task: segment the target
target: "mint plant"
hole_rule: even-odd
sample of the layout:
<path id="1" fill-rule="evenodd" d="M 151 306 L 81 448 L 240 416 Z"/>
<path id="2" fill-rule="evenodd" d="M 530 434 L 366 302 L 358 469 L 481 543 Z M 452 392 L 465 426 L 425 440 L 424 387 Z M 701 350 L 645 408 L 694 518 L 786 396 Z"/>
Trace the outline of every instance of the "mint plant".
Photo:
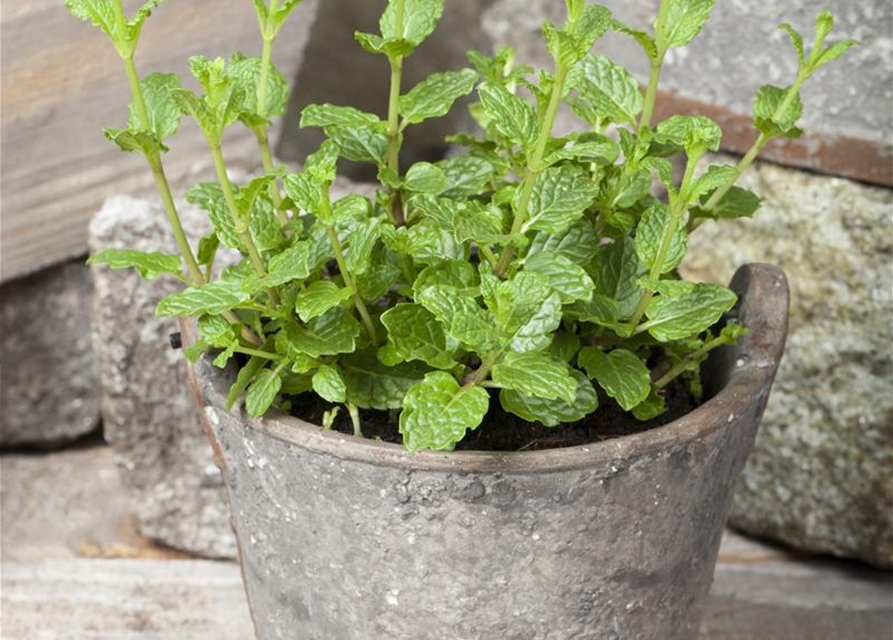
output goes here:
<path id="1" fill-rule="evenodd" d="M 469 52 L 472 68 L 435 73 L 407 91 L 402 85 L 403 62 L 435 31 L 444 0 L 389 0 L 377 34 L 356 33 L 360 46 L 390 65 L 390 97 L 385 118 L 347 106 L 315 104 L 304 109 L 299 126 L 322 128 L 327 139 L 296 174 L 274 164 L 267 141 L 270 118 L 285 113 L 287 82 L 270 61 L 275 38 L 300 0 L 254 0 L 263 45 L 259 58 L 236 54 L 229 60 L 192 57 L 189 66 L 202 91 L 193 93 L 173 74 L 138 75 L 133 59 L 145 21 L 162 0 L 150 0 L 131 18 L 125 17 L 120 0 L 66 0 L 73 13 L 104 30 L 122 57 L 133 95 L 127 127 L 104 132 L 125 151 L 143 153 L 154 175 L 181 255 L 177 256 L 112 249 L 89 259 L 116 268 L 135 267 L 148 279 L 167 274 L 183 279 L 187 288 L 160 301 L 157 315 L 196 318 L 200 340 L 187 350 L 191 359 L 213 350 L 215 366 L 224 367 L 238 354 L 238 376 L 229 395 L 230 407 L 240 398 L 253 418 L 310 391 L 334 405 L 322 420 L 329 429 L 343 404 L 358 435 L 362 435 L 361 408 L 399 413 L 399 430 L 407 450 L 449 450 L 499 409 L 547 426 L 576 422 L 594 413 L 606 395 L 641 421 L 665 412 L 664 389 L 680 377 L 699 392 L 699 367 L 713 349 L 733 342 L 747 330 L 733 321 L 721 322 L 738 300 L 724 285 L 683 281 L 676 270 L 686 253 L 688 236 L 704 221 L 751 217 L 762 200 L 735 183 L 771 139 L 800 136 L 801 86 L 822 67 L 854 45 L 854 40 L 825 45 L 834 23 L 828 11 L 817 17 L 814 46 L 807 52 L 802 35 L 784 24 L 799 60 L 799 72 L 788 87 L 762 86 L 753 104 L 757 141 L 736 166 L 702 164 L 708 153 L 720 149 L 721 127 L 705 116 L 675 116 L 651 125 L 662 65 L 668 50 L 688 46 L 709 18 L 715 0 L 663 0 L 650 34 L 619 23 L 605 7 L 568 0 L 564 25 L 544 24 L 543 35 L 555 65 L 539 72 L 516 64 L 513 51 L 501 48 L 492 56 Z M 182 229 L 161 160 L 184 115 L 195 118 L 207 141 L 218 180 L 190 188 L 186 198 L 206 211 L 215 229 L 192 250 Z M 448 139 L 464 152 L 440 161 L 401 166 L 399 150 L 415 124 L 446 115 L 459 99 L 476 94 L 470 109 L 481 131 Z M 256 135 L 263 172 L 244 185 L 228 177 L 222 135 L 230 126 L 246 126 Z M 627 70 L 591 49 L 609 29 L 633 36 L 652 64 L 646 93 Z M 332 190 L 341 158 L 376 165 L 380 184 L 374 198 L 351 194 L 334 200 Z M 580 131 L 557 138 L 551 131 L 561 108 L 569 108 L 581 121 Z M 214 278 L 215 255 L 221 248 L 239 253 L 240 261 Z M 680 184 L 673 182 L 672 157 L 683 156 L 686 168 Z M 656 183 L 668 193 L 664 201 L 654 195 Z"/>

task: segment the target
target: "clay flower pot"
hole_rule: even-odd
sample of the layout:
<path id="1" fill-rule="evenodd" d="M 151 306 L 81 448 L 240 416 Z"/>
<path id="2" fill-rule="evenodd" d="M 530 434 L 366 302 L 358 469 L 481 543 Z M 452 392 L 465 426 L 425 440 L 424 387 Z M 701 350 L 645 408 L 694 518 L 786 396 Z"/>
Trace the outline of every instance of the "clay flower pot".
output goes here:
<path id="1" fill-rule="evenodd" d="M 518 453 L 466 452 L 409 454 L 399 446 L 330 432 L 287 415 L 273 413 L 258 421 L 222 408 L 232 376 L 201 361 L 195 371 L 211 439 L 227 482 L 246 589 L 259 640 L 690 640 L 696 637 L 734 487 L 752 445 L 784 347 L 787 328 L 788 290 L 783 272 L 771 266 L 753 265 L 741 268 L 731 283 L 741 298 L 735 315 L 751 332 L 735 347 L 718 351 L 703 372 L 709 400 L 684 417 L 654 430 L 584 446 Z"/>

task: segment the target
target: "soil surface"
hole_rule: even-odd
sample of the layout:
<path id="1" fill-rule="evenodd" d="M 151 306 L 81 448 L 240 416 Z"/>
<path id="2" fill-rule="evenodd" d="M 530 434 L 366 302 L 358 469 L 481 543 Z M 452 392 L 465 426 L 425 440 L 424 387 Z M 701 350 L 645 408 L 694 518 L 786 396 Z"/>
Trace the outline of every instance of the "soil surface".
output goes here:
<path id="1" fill-rule="evenodd" d="M 688 413 L 699 405 L 684 381 L 676 380 L 665 388 L 667 410 L 663 415 L 648 421 L 639 421 L 631 414 L 624 412 L 615 401 L 599 392 L 599 408 L 581 421 L 549 428 L 539 423 L 531 423 L 502 410 L 497 391 L 491 390 L 490 409 L 481 426 L 469 432 L 457 446 L 457 450 L 506 451 L 528 451 L 577 446 L 646 431 L 666 424 Z M 402 444 L 395 414 L 386 411 L 360 410 L 364 436 L 392 443 Z M 324 413 L 334 406 L 312 393 L 306 393 L 293 398 L 292 415 L 314 424 L 321 424 Z M 353 427 L 347 412 L 342 406 L 333 425 L 334 430 L 347 434 L 353 434 Z"/>

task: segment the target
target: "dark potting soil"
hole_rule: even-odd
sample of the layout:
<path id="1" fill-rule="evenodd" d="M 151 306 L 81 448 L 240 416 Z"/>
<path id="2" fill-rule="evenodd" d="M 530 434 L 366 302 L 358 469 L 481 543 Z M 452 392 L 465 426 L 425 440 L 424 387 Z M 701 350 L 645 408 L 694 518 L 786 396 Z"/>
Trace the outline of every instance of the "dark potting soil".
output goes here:
<path id="1" fill-rule="evenodd" d="M 506 451 L 529 451 L 582 445 L 650 430 L 668 423 L 692 411 L 698 404 L 685 381 L 676 380 L 664 388 L 667 410 L 663 415 L 648 421 L 640 421 L 622 410 L 615 401 L 599 392 L 599 407 L 594 413 L 580 421 L 550 428 L 538 423 L 531 423 L 502 410 L 497 391 L 491 390 L 490 409 L 483 422 L 476 430 L 469 432 L 457 446 L 457 450 Z M 396 421 L 387 411 L 360 410 L 364 437 L 400 444 L 402 440 Z M 314 424 L 321 424 L 324 413 L 334 406 L 310 392 L 293 398 L 292 415 Z M 342 407 L 334 422 L 333 429 L 346 434 L 353 434 L 352 422 L 346 410 Z"/>

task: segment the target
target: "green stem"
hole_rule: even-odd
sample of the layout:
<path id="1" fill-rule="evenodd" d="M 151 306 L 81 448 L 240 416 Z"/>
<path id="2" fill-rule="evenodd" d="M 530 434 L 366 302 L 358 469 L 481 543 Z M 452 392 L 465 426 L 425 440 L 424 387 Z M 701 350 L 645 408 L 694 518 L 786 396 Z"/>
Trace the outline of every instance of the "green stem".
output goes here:
<path id="1" fill-rule="evenodd" d="M 247 355 L 261 357 L 270 360 L 281 360 L 285 357 L 279 354 L 241 346 L 234 346 L 233 351 Z"/>
<path id="2" fill-rule="evenodd" d="M 700 348 L 673 366 L 653 384 L 658 389 L 662 389 L 675 379 L 680 375 L 685 372 L 692 362 L 696 362 L 705 356 L 712 350 L 720 346 L 731 343 L 725 336 L 719 336 L 706 343 Z"/>
<path id="3" fill-rule="evenodd" d="M 272 154 L 270 149 L 266 127 L 258 127 L 254 129 L 262 159 L 262 163 L 265 174 L 271 174 L 274 169 L 274 164 Z M 289 222 L 289 218 L 286 212 L 280 208 L 282 202 L 282 198 L 278 178 L 269 185 L 269 191 L 280 226 L 285 227 Z"/>
<path id="4" fill-rule="evenodd" d="M 388 144 L 387 164 L 390 170 L 399 175 L 400 128 L 399 123 L 399 100 L 401 91 L 403 64 L 403 56 L 389 56 L 390 68 L 391 69 L 388 111 L 388 126 L 387 130 Z M 397 226 L 403 226 L 405 223 L 399 191 L 396 191 L 391 201 L 390 212 L 391 221 Z M 395 11 L 395 33 L 402 34 L 404 29 L 404 20 L 405 0 L 396 0 Z"/>
<path id="5" fill-rule="evenodd" d="M 479 367 L 465 379 L 465 386 L 481 384 L 488 376 L 492 368 L 496 363 L 502 353 L 502 349 L 496 349 L 485 355 Z"/>
<path id="6" fill-rule="evenodd" d="M 377 347 L 379 342 L 375 325 L 362 298 L 358 292 L 355 280 L 348 270 L 344 257 L 343 250 L 334 224 L 327 224 L 326 230 L 333 248 L 335 258 L 345 284 L 352 293 L 352 299 L 364 325 L 371 343 Z M 322 205 L 322 219 L 328 221 L 332 220 L 332 215 L 329 191 L 330 186 L 326 185 L 323 190 Z"/>
<path id="7" fill-rule="evenodd" d="M 174 202 L 169 183 L 166 177 L 160 157 L 156 155 L 150 159 L 150 163 L 157 189 L 162 200 L 167 217 L 177 245 L 185 262 L 192 281 L 195 286 L 200 286 L 207 281 L 197 262 L 189 244 Z"/>
<path id="8" fill-rule="evenodd" d="M 540 167 L 556 118 L 568 72 L 562 65 L 557 64 L 554 83 L 551 91 L 550 100 L 541 125 L 538 139 L 533 154 L 529 159 L 520 197 L 518 209 L 515 213 L 511 234 L 516 235 L 523 231 L 532 192 Z M 510 244 L 503 249 L 495 271 L 497 276 L 502 276 L 506 271 L 513 257 L 514 251 L 514 245 Z"/>
<path id="9" fill-rule="evenodd" d="M 364 437 L 362 432 L 361 419 L 358 407 L 350 403 L 346 403 L 353 427 L 355 437 Z"/>
<path id="10" fill-rule="evenodd" d="M 662 55 L 659 59 L 652 61 L 647 91 L 645 99 L 644 108 L 640 118 L 639 127 L 640 131 L 649 125 L 653 116 L 657 95 L 659 82 L 662 69 L 663 59 Z"/>

